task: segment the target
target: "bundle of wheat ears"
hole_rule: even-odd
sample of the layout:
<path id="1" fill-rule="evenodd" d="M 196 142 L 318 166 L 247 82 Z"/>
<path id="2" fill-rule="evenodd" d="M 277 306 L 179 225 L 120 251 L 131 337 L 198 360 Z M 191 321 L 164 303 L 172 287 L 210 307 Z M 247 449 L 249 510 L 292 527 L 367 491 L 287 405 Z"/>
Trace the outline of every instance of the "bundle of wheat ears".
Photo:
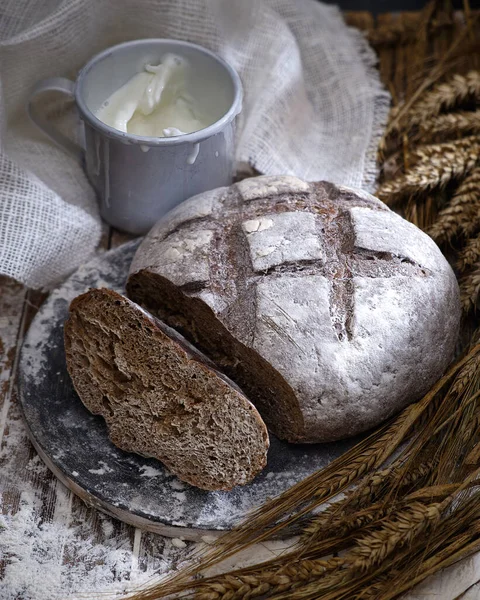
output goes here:
<path id="1" fill-rule="evenodd" d="M 480 71 L 472 70 L 465 75 L 455 74 L 444 83 L 440 83 L 427 92 L 395 121 L 390 130 L 395 135 L 396 143 L 390 143 L 385 139 L 381 148 L 385 163 L 384 175 L 389 177 L 378 189 L 377 196 L 393 208 L 400 208 L 407 218 L 426 231 L 444 250 L 447 255 L 453 256 L 460 281 L 462 303 L 465 313 L 475 309 L 480 292 Z"/>
<path id="2" fill-rule="evenodd" d="M 394 599 L 439 570 L 480 549 L 480 344 L 476 344 L 475 313 L 480 291 L 480 65 L 474 64 L 478 57 L 478 20 L 467 7 L 459 19 L 445 5 L 435 2 L 428 5 L 412 26 L 411 13 L 401 21 L 392 21 L 390 31 L 384 22 L 368 33 L 379 54 L 381 72 L 395 99 L 390 121 L 379 151 L 383 177 L 376 194 L 386 203 L 429 233 L 444 251 L 458 273 L 464 311 L 463 346 L 456 362 L 428 394 L 326 467 L 256 510 L 242 525 L 220 538 L 207 552 L 195 554 L 191 563 L 165 582 L 129 596 L 132 600 L 152 600 L 176 595 L 199 600 L 248 600 L 256 597 L 283 600 Z M 207 569 L 239 551 L 271 538 L 297 535 L 288 550 L 267 562 L 213 576 L 204 576 Z"/>

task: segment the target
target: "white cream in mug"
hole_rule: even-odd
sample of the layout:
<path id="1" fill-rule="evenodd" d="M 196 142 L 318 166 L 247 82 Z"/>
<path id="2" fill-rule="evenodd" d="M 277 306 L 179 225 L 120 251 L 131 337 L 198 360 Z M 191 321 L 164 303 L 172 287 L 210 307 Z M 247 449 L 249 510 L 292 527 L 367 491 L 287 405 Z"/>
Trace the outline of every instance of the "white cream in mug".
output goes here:
<path id="1" fill-rule="evenodd" d="M 156 137 L 169 137 L 194 132 L 206 127 L 212 123 L 202 114 L 194 98 L 187 92 L 187 63 L 185 59 L 173 54 L 166 54 L 158 66 L 146 65 L 144 71 L 137 74 L 107 99 L 96 113 L 96 117 L 106 124 L 120 131 L 141 136 Z"/>

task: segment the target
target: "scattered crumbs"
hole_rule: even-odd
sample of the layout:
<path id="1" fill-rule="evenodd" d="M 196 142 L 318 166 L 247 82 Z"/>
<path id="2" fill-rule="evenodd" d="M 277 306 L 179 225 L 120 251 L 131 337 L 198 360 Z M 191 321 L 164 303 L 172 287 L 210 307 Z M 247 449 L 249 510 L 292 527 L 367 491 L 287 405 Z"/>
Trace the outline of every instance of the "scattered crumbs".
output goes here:
<path id="1" fill-rule="evenodd" d="M 252 233 L 260 232 L 270 228 L 274 226 L 273 220 L 266 218 L 261 218 L 257 219 L 254 219 L 246 221 L 241 225 L 247 234 Z"/>
<path id="2" fill-rule="evenodd" d="M 205 535 L 201 537 L 201 541 L 208 545 L 213 544 L 216 540 L 217 539 L 215 536 L 211 535 Z"/>
<path id="3" fill-rule="evenodd" d="M 106 538 L 111 538 L 114 531 L 114 527 L 111 521 L 106 519 L 107 518 L 102 518 L 102 522 L 101 524 L 102 530 Z"/>
<path id="4" fill-rule="evenodd" d="M 173 538 L 172 540 L 172 544 L 174 547 L 182 549 L 186 547 L 187 545 L 184 541 L 179 538 Z"/>
<path id="5" fill-rule="evenodd" d="M 75 477 L 78 477 L 79 475 L 80 474 L 76 471 L 72 471 L 72 475 Z"/>
<path id="6" fill-rule="evenodd" d="M 259 257 L 264 257 L 269 255 L 273 253 L 277 248 L 274 246 L 270 246 L 263 248 L 256 251 L 256 256 Z"/>
<path id="7" fill-rule="evenodd" d="M 165 473 L 160 470 L 155 468 L 147 465 L 145 465 L 140 468 L 141 473 L 140 476 L 143 477 L 154 477 L 163 476 L 164 474 Z"/>
<path id="8" fill-rule="evenodd" d="M 274 477 L 274 473 L 273 472 L 269 472 L 268 474 L 267 472 L 266 478 L 270 479 Z"/>
<path id="9" fill-rule="evenodd" d="M 37 454 L 32 459 L 30 459 L 26 466 L 26 470 L 37 475 L 43 475 L 49 470 Z"/>
<path id="10" fill-rule="evenodd" d="M 174 489 L 175 490 L 181 490 L 185 489 L 186 485 L 185 483 L 177 479 L 173 479 L 173 480 L 169 482 L 170 487 Z"/>
<path id="11" fill-rule="evenodd" d="M 103 461 L 99 461 L 99 465 L 100 465 L 98 469 L 89 469 L 89 473 L 97 475 L 103 475 L 105 474 L 114 472 L 114 469 L 113 469 L 107 465 L 108 464 Z"/>

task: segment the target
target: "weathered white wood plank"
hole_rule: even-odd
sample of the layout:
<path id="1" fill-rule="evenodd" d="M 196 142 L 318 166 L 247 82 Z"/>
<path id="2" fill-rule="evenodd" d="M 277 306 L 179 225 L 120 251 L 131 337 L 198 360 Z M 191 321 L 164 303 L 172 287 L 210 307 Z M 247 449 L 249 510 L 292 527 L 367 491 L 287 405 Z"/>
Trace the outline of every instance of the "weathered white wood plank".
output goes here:
<path id="1" fill-rule="evenodd" d="M 5 434 L 7 415 L 11 400 L 12 386 L 11 376 L 14 371 L 16 357 L 17 339 L 19 332 L 22 316 L 24 300 L 27 292 L 23 286 L 6 277 L 0 277 L 0 447 L 1 449 L 4 434 Z"/>

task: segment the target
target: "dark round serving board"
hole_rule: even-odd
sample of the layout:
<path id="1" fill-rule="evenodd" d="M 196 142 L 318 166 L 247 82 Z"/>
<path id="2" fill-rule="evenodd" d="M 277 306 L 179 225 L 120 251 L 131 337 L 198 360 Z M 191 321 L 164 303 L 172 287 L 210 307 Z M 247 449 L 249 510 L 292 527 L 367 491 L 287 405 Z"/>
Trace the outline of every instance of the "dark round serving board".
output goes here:
<path id="1" fill-rule="evenodd" d="M 79 269 L 59 288 L 50 295 L 34 319 L 23 346 L 20 368 L 20 396 L 27 425 L 32 441 L 43 460 L 64 484 L 88 503 L 132 525 L 170 536 L 181 536 L 187 539 L 198 539 L 203 535 L 229 529 L 243 518 L 247 512 L 329 463 L 353 445 L 353 440 L 320 445 L 290 445 L 272 436 L 267 468 L 251 483 L 228 492 L 206 492 L 183 483 L 167 471 L 160 462 L 118 450 L 109 440 L 104 419 L 88 413 L 74 390 L 66 369 L 63 339 L 63 324 L 67 317 L 69 301 L 92 287 L 109 287 L 123 293 L 129 265 L 139 242 L 134 241 L 101 255 Z"/>

